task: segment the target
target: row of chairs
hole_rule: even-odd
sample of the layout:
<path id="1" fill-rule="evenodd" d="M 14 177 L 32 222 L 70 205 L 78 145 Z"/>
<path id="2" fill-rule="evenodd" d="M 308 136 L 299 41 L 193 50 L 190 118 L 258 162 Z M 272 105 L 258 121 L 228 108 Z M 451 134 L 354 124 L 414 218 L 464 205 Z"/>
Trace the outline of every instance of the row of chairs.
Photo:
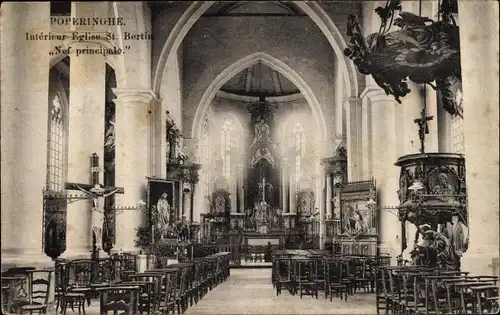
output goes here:
<path id="1" fill-rule="evenodd" d="M 376 289 L 377 313 L 392 314 L 473 314 L 494 313 L 498 312 L 498 276 L 470 276 L 468 272 L 436 269 L 423 266 L 386 266 L 376 268 L 377 282 Z"/>
<path id="2" fill-rule="evenodd" d="M 186 262 L 165 266 L 159 265 L 152 269 L 139 273 L 135 270 L 129 270 L 125 268 L 117 269 L 112 272 L 113 276 L 105 281 L 89 282 L 89 266 L 81 261 L 65 262 L 59 262 L 56 267 L 58 271 L 57 308 L 61 307 L 61 311 L 64 315 L 68 307 L 73 308 L 76 303 L 79 313 L 85 314 L 85 302 L 90 302 L 90 298 L 100 296 L 100 310 L 101 314 L 123 310 L 128 314 L 158 314 L 183 313 L 191 305 L 198 302 L 211 289 L 229 277 L 229 253 L 218 253 Z M 109 268 L 109 264 L 103 266 Z"/>
<path id="3" fill-rule="evenodd" d="M 85 314 L 85 305 L 90 306 L 92 298 L 97 297 L 98 293 L 95 289 L 96 284 L 103 283 L 107 283 L 111 281 L 118 281 L 126 278 L 128 274 L 136 272 L 137 266 L 137 259 L 136 255 L 129 253 L 124 253 L 120 254 L 116 254 L 110 257 L 97 260 L 86 259 L 70 260 L 56 260 L 55 265 L 55 294 L 56 310 L 61 309 L 61 314 L 66 314 L 68 307 L 75 311 L 75 306 L 79 313 Z"/>
<path id="4" fill-rule="evenodd" d="M 273 266 L 272 279 L 277 295 L 281 294 L 283 287 L 286 287 L 292 295 L 299 294 L 302 299 L 302 295 L 311 295 L 318 298 L 319 291 L 323 291 L 326 299 L 329 295 L 331 302 L 334 294 L 338 297 L 347 301 L 348 295 L 352 295 L 361 289 L 367 292 L 373 292 L 375 287 L 375 275 L 372 268 L 382 263 L 380 259 L 373 257 L 347 256 L 342 257 L 338 256 L 316 255 L 280 255 L 273 258 Z M 388 264 L 390 259 L 386 259 L 383 263 Z"/>

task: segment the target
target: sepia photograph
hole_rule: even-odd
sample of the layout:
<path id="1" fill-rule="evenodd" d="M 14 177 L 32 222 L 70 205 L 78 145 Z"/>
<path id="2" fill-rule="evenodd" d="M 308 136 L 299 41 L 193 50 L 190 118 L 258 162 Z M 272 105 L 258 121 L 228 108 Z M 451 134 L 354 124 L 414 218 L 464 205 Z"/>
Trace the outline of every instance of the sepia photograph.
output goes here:
<path id="1" fill-rule="evenodd" d="M 499 2 L 494 0 L 325 0 L 317 1 L 10 1 L 0 5 L 1 255 L 1 314 L 76 314 L 80 315 L 129 314 L 243 315 L 346 314 L 380 315 L 495 314 L 500 313 L 499 94 Z"/>

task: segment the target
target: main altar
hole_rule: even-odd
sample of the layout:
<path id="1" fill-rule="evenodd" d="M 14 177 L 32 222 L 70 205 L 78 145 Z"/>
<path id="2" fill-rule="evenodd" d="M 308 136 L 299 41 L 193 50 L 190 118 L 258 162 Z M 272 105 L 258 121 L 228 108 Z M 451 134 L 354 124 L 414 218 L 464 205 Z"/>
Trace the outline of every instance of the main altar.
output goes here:
<path id="1" fill-rule="evenodd" d="M 278 155 L 277 144 L 273 137 L 275 124 L 274 119 L 274 114 L 277 108 L 275 104 L 268 103 L 262 97 L 259 102 L 253 103 L 246 107 L 250 116 L 250 124 L 249 129 L 253 131 L 246 164 L 246 186 L 244 215 L 240 217 L 242 221 L 243 234 L 242 245 L 253 246 L 264 246 L 269 244 L 283 246 L 285 231 L 280 200 L 280 160 Z"/>

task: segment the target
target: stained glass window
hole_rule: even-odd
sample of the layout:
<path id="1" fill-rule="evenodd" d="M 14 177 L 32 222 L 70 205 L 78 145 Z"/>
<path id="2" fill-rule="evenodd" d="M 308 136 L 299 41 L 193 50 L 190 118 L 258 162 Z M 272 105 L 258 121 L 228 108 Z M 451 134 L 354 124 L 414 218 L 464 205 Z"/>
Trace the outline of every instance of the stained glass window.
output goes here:
<path id="1" fill-rule="evenodd" d="M 53 99 L 50 105 L 49 119 L 48 148 L 47 186 L 48 189 L 55 191 L 60 191 L 64 190 L 65 174 L 65 164 L 66 166 L 65 155 L 66 150 L 65 145 L 65 115 L 64 108 L 61 102 L 60 96 L 56 95 Z"/>
<path id="2" fill-rule="evenodd" d="M 452 119 L 452 144 L 453 152 L 456 153 L 464 154 L 464 133 L 463 118 L 459 116 L 454 116 Z"/>
<path id="3" fill-rule="evenodd" d="M 209 129 L 209 122 L 207 117 L 203 124 L 203 132 L 201 142 L 201 156 L 203 168 L 202 171 L 204 175 L 203 190 L 203 196 L 209 196 L 210 192 L 210 165 L 209 167 L 210 159 L 210 152 Z"/>
<path id="4" fill-rule="evenodd" d="M 299 189 L 299 180 L 301 176 L 302 168 L 302 160 L 305 154 L 305 137 L 303 125 L 297 122 L 294 125 L 292 129 L 293 139 L 293 145 L 295 148 L 295 177 L 297 192 Z"/>
<path id="5" fill-rule="evenodd" d="M 231 120 L 225 119 L 222 126 L 221 135 L 221 148 L 222 166 L 223 174 L 230 183 L 231 181 L 231 151 L 235 143 L 234 134 L 234 125 Z"/>

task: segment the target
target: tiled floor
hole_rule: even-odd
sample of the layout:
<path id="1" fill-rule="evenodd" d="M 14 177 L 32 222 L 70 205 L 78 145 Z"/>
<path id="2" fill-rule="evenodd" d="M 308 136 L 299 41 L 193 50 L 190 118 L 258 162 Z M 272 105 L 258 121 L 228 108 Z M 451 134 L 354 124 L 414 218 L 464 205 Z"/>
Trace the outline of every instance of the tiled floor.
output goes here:
<path id="1" fill-rule="evenodd" d="M 320 294 L 318 299 L 305 295 L 301 300 L 299 296 L 293 296 L 284 290 L 280 296 L 276 296 L 276 291 L 272 285 L 270 277 L 271 269 L 231 269 L 231 274 L 228 280 L 218 286 L 207 294 L 199 303 L 188 308 L 185 315 L 238 314 L 362 314 L 372 315 L 376 314 L 374 294 L 366 293 L 359 293 L 348 297 L 348 302 L 335 298 L 331 302 Z M 99 315 L 98 301 L 93 301 L 92 305 L 86 309 L 86 315 Z M 73 314 L 69 309 L 67 315 Z"/>

